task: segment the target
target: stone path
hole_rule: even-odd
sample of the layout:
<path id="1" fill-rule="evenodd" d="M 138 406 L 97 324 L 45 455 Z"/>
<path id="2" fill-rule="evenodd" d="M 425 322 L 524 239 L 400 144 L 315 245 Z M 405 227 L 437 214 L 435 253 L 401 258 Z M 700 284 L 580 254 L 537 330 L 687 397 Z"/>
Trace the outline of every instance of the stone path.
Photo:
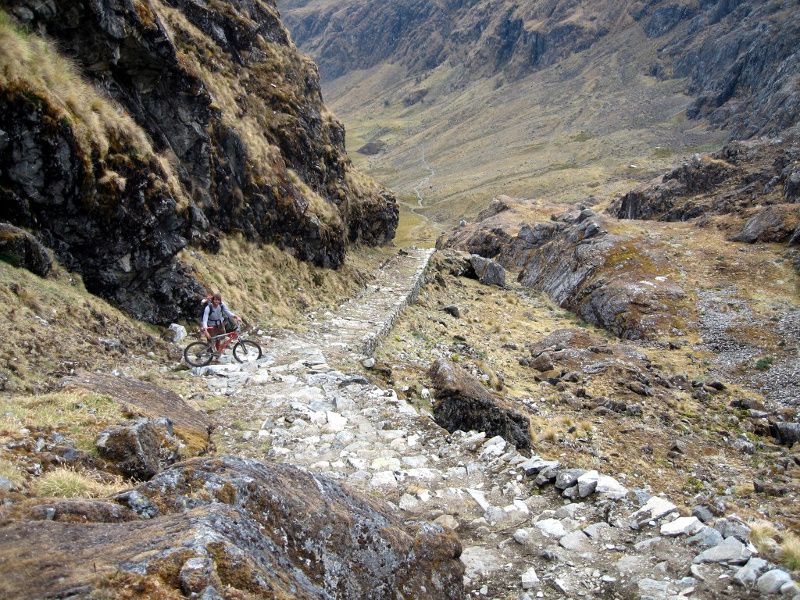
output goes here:
<path id="1" fill-rule="evenodd" d="M 383 497 L 407 518 L 429 520 L 456 530 L 462 540 L 466 590 L 475 598 L 623 598 L 748 597 L 753 589 L 800 598 L 797 588 L 787 574 L 758 559 L 756 548 L 747 542 L 749 529 L 737 519 L 714 514 L 715 506 L 695 511 L 697 516 L 683 516 L 666 498 L 650 497 L 645 491 L 625 489 L 623 475 L 612 478 L 593 471 L 588 473 L 536 457 L 522 456 L 501 438 L 487 439 L 482 432 L 447 433 L 390 389 L 383 389 L 340 365 L 354 364 L 369 355 L 419 289 L 432 251 L 411 249 L 398 254 L 384 265 L 373 285 L 335 312 L 318 316 L 310 333 L 263 340 L 268 353 L 258 364 L 213 366 L 195 370 L 215 392 L 230 398 L 215 416 L 219 423 L 216 438 L 219 452 L 289 463 L 346 483 L 365 494 Z"/>

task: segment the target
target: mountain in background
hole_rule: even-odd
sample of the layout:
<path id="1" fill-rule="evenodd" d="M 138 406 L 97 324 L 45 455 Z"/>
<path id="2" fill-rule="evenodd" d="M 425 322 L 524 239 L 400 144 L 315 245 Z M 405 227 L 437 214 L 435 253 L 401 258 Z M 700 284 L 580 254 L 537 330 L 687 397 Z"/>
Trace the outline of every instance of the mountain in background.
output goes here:
<path id="1" fill-rule="evenodd" d="M 371 1 L 282 0 L 278 5 L 297 44 L 319 63 L 327 99 L 348 127 L 351 149 L 365 153 L 358 161 L 423 211 L 447 222 L 473 212 L 498 192 L 567 200 L 622 192 L 676 162 L 678 155 L 717 148 L 724 139 L 777 134 L 796 123 L 800 107 L 800 24 L 797 1 L 607 2 L 494 0 L 487 2 L 402 0 L 390 3 Z"/>

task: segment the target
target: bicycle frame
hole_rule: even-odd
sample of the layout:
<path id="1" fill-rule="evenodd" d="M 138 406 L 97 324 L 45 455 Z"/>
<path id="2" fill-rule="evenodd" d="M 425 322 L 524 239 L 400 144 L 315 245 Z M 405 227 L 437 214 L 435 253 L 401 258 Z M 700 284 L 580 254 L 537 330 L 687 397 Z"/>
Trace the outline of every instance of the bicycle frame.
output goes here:
<path id="1" fill-rule="evenodd" d="M 239 338 L 239 329 L 221 334 L 214 336 L 212 336 L 208 343 L 213 346 L 215 352 L 222 354 L 227 348 L 231 343 Z M 217 345 L 221 338 L 227 338 L 224 342 L 219 344 L 219 349 L 217 349 Z"/>

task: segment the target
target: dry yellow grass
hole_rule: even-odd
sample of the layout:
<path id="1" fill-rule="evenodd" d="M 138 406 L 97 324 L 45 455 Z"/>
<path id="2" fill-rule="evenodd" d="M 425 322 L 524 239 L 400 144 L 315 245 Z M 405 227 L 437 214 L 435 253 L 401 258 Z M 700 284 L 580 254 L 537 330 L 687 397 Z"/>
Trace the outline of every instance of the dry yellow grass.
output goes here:
<path id="1" fill-rule="evenodd" d="M 395 251 L 389 248 L 355 248 L 348 252 L 344 265 L 338 270 L 323 269 L 299 260 L 271 245 L 259 245 L 248 241 L 241 236 L 232 236 L 222 240 L 220 254 L 210 255 L 195 250 L 182 252 L 180 259 L 192 267 L 200 281 L 211 291 L 219 291 L 229 306 L 249 322 L 264 327 L 285 327 L 304 328 L 304 314 L 311 310 L 322 307 L 333 308 L 364 285 L 383 259 Z"/>
<path id="2" fill-rule="evenodd" d="M 57 468 L 44 474 L 36 480 L 32 487 L 35 495 L 45 497 L 68 498 L 89 498 L 106 497 L 121 491 L 129 486 L 123 479 L 118 477 L 110 482 L 99 481 L 88 474 L 69 468 Z"/>
<path id="3" fill-rule="evenodd" d="M 774 525 L 767 521 L 756 521 L 748 524 L 751 530 L 750 536 L 750 540 L 759 550 L 763 554 L 769 554 L 769 541 L 773 540 L 778 536 L 778 532 Z"/>
<path id="4" fill-rule="evenodd" d="M 110 398 L 82 390 L 70 390 L 38 395 L 17 395 L 0 398 L 0 435 L 11 435 L 23 428 L 50 428 L 58 430 L 76 442 L 76 447 L 93 452 L 95 439 L 100 430 L 108 426 L 125 420 L 125 415 L 121 406 Z"/>
<path id="5" fill-rule="evenodd" d="M 6 314 L 7 333 L 0 342 L 0 382 L 7 392 L 49 390 L 58 378 L 82 367 L 119 367 L 119 355 L 104 352 L 100 338 L 116 338 L 133 350 L 146 348 L 155 352 L 158 360 L 164 360 L 167 346 L 157 340 L 158 332 L 156 328 L 135 321 L 103 300 L 88 293 L 77 275 L 66 271 L 57 264 L 46 280 L 25 270 L 0 261 L 0 303 L 16 308 Z"/>
<path id="6" fill-rule="evenodd" d="M 0 46 L 4 50 L 0 55 L 0 86 L 11 92 L 32 93 L 47 102 L 60 120 L 72 129 L 77 143 L 85 157 L 97 155 L 102 163 L 114 146 L 124 145 L 129 152 L 157 160 L 164 170 L 163 174 L 171 193 L 182 208 L 186 201 L 171 165 L 156 154 L 146 133 L 113 101 L 83 79 L 77 68 L 67 59 L 59 53 L 52 43 L 34 34 L 25 32 L 18 28 L 6 12 L 0 10 Z M 109 170 L 100 176 L 100 183 L 112 183 L 121 192 L 126 182 L 118 174 Z"/>
<path id="7" fill-rule="evenodd" d="M 25 479 L 22 473 L 13 462 L 2 458 L 0 458 L 0 477 L 7 480 L 17 487 L 21 485 Z"/>
<path id="8" fill-rule="evenodd" d="M 780 544 L 779 559 L 783 565 L 792 570 L 800 570 L 800 538 L 792 533 L 787 533 Z"/>

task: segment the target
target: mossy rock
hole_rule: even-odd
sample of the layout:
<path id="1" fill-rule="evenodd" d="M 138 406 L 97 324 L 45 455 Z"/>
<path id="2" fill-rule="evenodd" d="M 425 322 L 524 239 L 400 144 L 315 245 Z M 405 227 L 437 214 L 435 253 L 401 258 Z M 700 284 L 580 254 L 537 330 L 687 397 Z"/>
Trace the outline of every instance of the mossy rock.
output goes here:
<path id="1" fill-rule="evenodd" d="M 47 249 L 31 234 L 19 228 L 6 223 L 0 223 L 0 260 L 16 267 L 23 268 L 41 277 L 46 277 L 52 270 L 53 264 Z"/>

